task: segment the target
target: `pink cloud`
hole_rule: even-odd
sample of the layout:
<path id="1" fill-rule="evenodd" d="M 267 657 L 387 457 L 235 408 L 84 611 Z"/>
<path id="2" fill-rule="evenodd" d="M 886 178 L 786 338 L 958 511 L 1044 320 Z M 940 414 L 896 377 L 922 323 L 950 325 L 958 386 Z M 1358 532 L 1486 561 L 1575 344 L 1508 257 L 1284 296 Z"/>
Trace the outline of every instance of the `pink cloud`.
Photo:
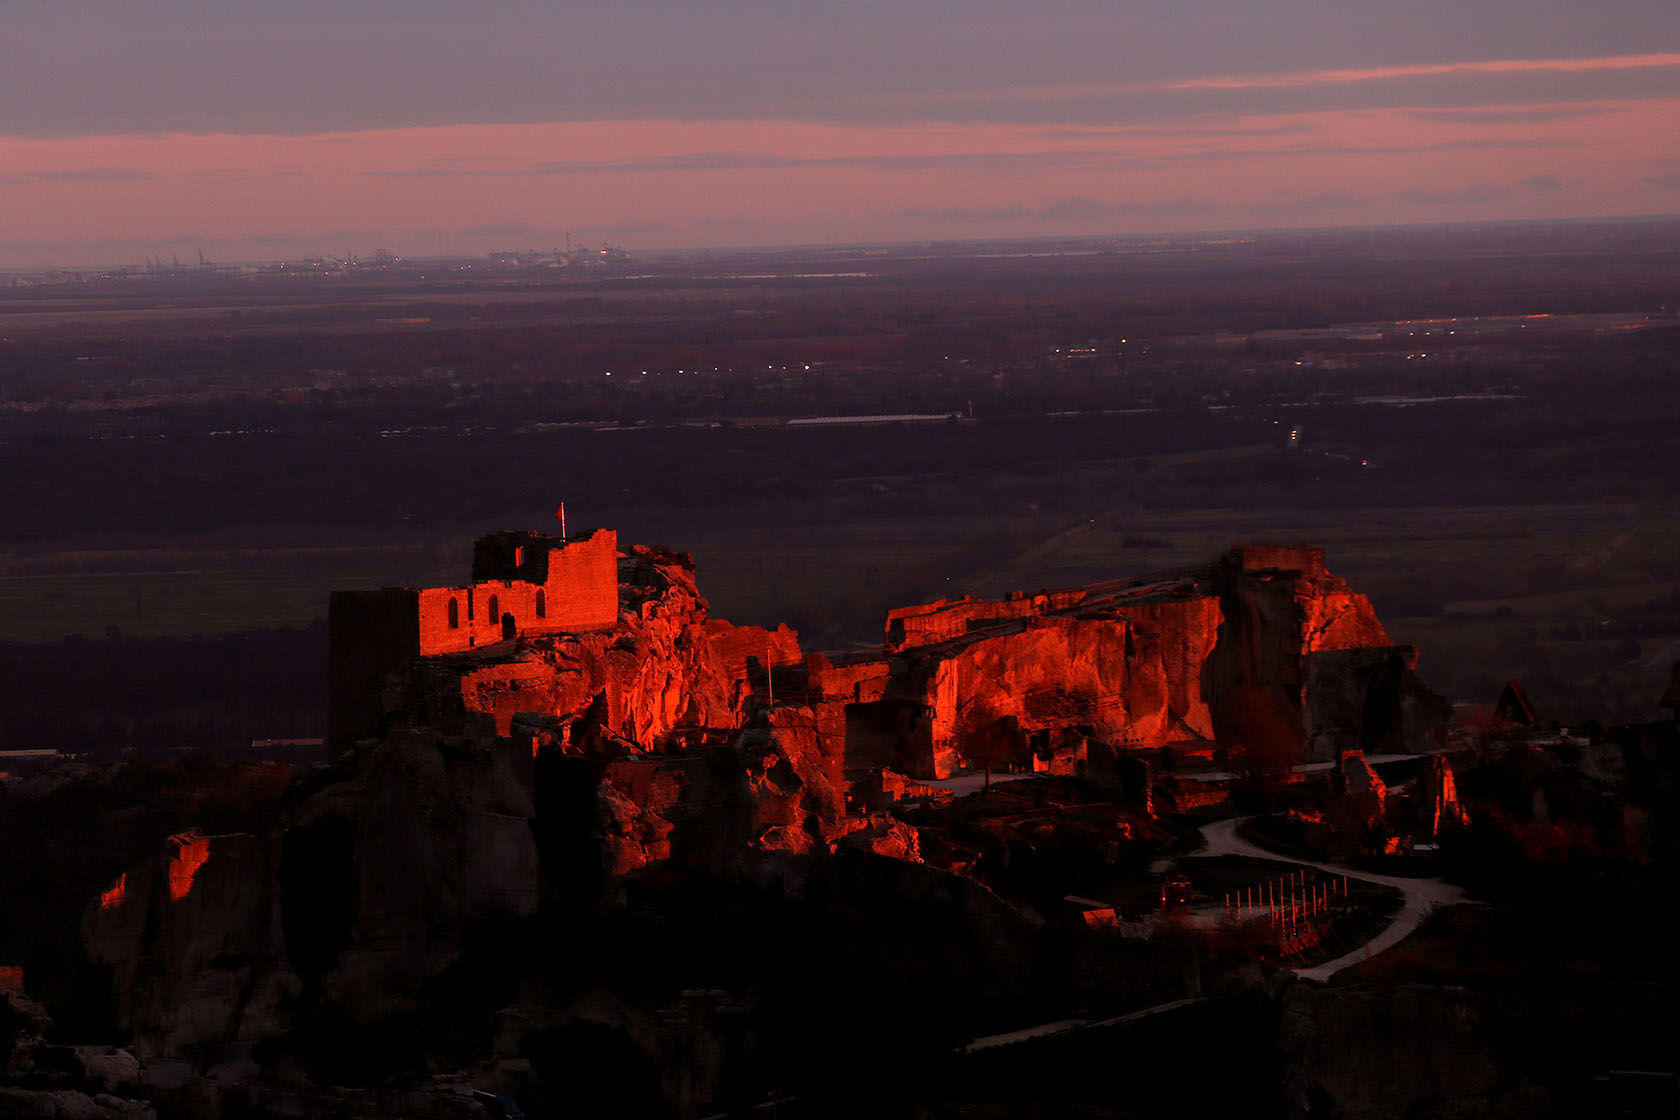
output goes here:
<path id="1" fill-rule="evenodd" d="M 1488 60 L 1346 69 L 1329 69 L 1249 76 L 1212 77 L 1160 83 L 1163 89 L 1245 89 L 1319 85 L 1467 74 L 1576 73 L 1599 71 L 1680 67 L 1680 53 L 1669 52 L 1580 58 L 1509 60 Z"/>

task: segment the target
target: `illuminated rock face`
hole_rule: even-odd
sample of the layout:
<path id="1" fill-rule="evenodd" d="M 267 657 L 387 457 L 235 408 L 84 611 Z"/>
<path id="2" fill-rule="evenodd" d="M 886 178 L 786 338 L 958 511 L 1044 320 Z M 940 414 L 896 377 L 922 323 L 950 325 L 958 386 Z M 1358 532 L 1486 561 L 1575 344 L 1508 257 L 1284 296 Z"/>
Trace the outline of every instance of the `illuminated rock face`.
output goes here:
<path id="1" fill-rule="evenodd" d="M 1218 601 L 1200 599 L 1142 605 L 1104 617 L 1072 617 L 993 637 L 981 637 L 934 661 L 927 694 L 932 712 L 930 773 L 944 777 L 969 759 L 967 745 L 999 720 L 1014 719 L 1027 734 L 1084 726 L 1102 741 L 1153 748 L 1170 742 L 1213 738 L 1212 716 L 1200 683 L 1201 670 L 1213 645 L 1219 619 Z"/>
<path id="2" fill-rule="evenodd" d="M 100 897 L 99 906 L 100 910 L 112 910 L 122 905 L 125 900 L 126 894 L 127 875 L 125 873 L 118 876 L 110 888 L 103 892 Z"/>
<path id="3" fill-rule="evenodd" d="M 257 1037 L 273 1032 L 282 1002 L 297 995 L 296 977 L 285 966 L 284 939 L 274 904 L 275 841 L 271 838 L 242 834 L 207 837 L 195 831 L 171 837 L 153 858 L 127 871 L 90 908 L 84 920 L 84 941 L 91 960 L 111 967 L 117 1021 L 143 1053 L 176 1053 L 203 1040 Z"/>
<path id="4" fill-rule="evenodd" d="M 178 1054 L 209 1043 L 259 1039 L 301 1027 L 296 1010 L 331 1004 L 366 1022 L 414 1012 L 422 991 L 460 961 L 469 933 L 487 921 L 526 922 L 551 907 L 613 907 L 626 878 L 662 866 L 757 882 L 786 882 L 836 847 L 916 861 L 920 839 L 907 825 L 846 810 L 846 771 L 880 766 L 925 779 L 971 765 L 1074 770 L 1094 758 L 1148 793 L 1149 768 L 1128 752 L 1177 744 L 1272 750 L 1285 762 L 1369 745 L 1375 729 L 1404 739 L 1411 652 L 1391 646 L 1366 601 L 1326 572 L 1316 550 L 1237 550 L 1206 569 L 1154 582 L 1117 581 L 1042 595 L 941 603 L 892 613 L 881 651 L 846 657 L 803 656 L 793 631 L 739 627 L 709 617 L 687 556 L 638 547 L 617 558 L 615 622 L 563 632 L 517 632 L 513 639 L 430 657 L 404 641 L 346 633 L 361 599 L 335 621 L 335 675 L 347 650 L 374 650 L 377 672 L 362 667 L 333 682 L 359 730 L 270 836 L 182 834 L 90 903 L 84 929 L 91 958 L 112 966 L 119 1021 L 144 1055 Z M 518 535 L 499 535 L 474 571 L 475 587 L 524 578 Z"/>
<path id="5" fill-rule="evenodd" d="M 1420 834 L 1430 840 L 1437 839 L 1442 833 L 1463 827 L 1469 823 L 1468 815 L 1459 799 L 1455 774 L 1449 759 L 1442 755 L 1433 755 L 1423 760 L 1417 784 L 1415 798 L 1418 805 Z"/>
<path id="6" fill-rule="evenodd" d="M 557 635 L 532 636 L 511 647 L 466 659 L 426 659 L 412 662 L 410 676 L 388 695 L 380 722 L 443 727 L 451 732 L 508 735 L 517 712 L 543 712 L 561 721 L 569 749 L 586 735 L 618 740 L 641 749 L 665 749 L 673 735 L 739 730 L 752 697 L 767 701 L 773 683 L 765 678 L 766 664 L 781 676 L 801 666 L 797 634 L 784 626 L 772 631 L 710 619 L 686 558 L 641 547 L 620 562 L 620 611 L 614 628 Z M 787 680 L 783 698 L 791 699 L 795 680 Z"/>
<path id="7" fill-rule="evenodd" d="M 663 862 L 738 877 L 763 862 L 825 851 L 844 813 L 843 742 L 821 738 L 811 709 L 799 703 L 770 706 L 769 691 L 798 702 L 804 673 L 796 635 L 711 621 L 684 558 L 638 549 L 622 560 L 618 622 L 612 629 L 523 638 L 470 656 L 418 657 L 385 674 L 369 702 L 386 731 L 357 745 L 270 837 L 178 835 L 152 860 L 130 870 L 89 908 L 83 929 L 91 958 L 112 966 L 118 1020 L 142 1055 L 181 1054 L 205 1043 L 266 1038 L 298 1026 L 292 1009 L 332 1003 L 368 1023 L 412 1012 L 423 988 L 459 960 L 466 933 L 488 921 L 529 919 L 546 896 L 572 908 L 606 905 L 621 878 Z"/>
<path id="8" fill-rule="evenodd" d="M 394 588 L 334 592 L 330 602 L 329 741 L 335 754 L 349 748 L 358 739 L 378 734 L 376 696 L 382 676 L 418 657 L 461 654 L 530 636 L 603 630 L 616 626 L 620 614 L 616 531 L 600 530 L 586 538 L 569 540 L 528 532 L 504 532 L 487 535 L 476 542 L 471 583 L 460 587 Z"/>
<path id="9" fill-rule="evenodd" d="M 874 661 L 812 662 L 812 702 L 825 729 L 844 729 L 849 765 L 886 765 L 919 777 L 946 777 L 965 766 L 1027 766 L 1024 749 L 1044 758 L 1070 732 L 1135 751 L 1188 743 L 1272 757 L 1278 765 L 1335 758 L 1340 749 L 1396 749 L 1440 714 L 1411 673 L 1413 652 L 1393 646 L 1367 600 L 1326 571 L 1318 549 L 1270 546 L 1237 548 L 1207 569 L 1164 580 L 1120 581 L 992 601 L 965 599 L 896 610 L 889 615 L 883 655 Z"/>
<path id="10" fill-rule="evenodd" d="M 1332 760 L 1343 750 L 1391 751 L 1415 741 L 1441 712 L 1412 674 L 1413 651 L 1393 646 L 1367 600 L 1325 569 L 1322 550 L 1300 546 L 1243 546 L 1201 570 L 1149 581 L 1122 580 L 994 600 L 960 599 L 891 611 L 880 654 L 804 660 L 793 631 L 740 627 L 709 617 L 687 557 L 638 547 L 618 561 L 616 624 L 527 634 L 464 656 L 429 657 L 414 649 L 375 675 L 346 653 L 334 663 L 356 664 L 360 685 L 343 707 L 357 714 L 335 726 L 371 735 L 394 726 L 434 726 L 454 734 L 508 734 L 521 711 L 551 715 L 567 752 L 597 753 L 613 742 L 658 752 L 742 728 L 750 706 L 769 702 L 783 677 L 782 703 L 807 703 L 824 756 L 843 754 L 847 768 L 888 767 L 920 778 L 945 777 L 965 767 L 1024 767 L 1072 733 L 1130 751 L 1188 744 L 1231 751 L 1277 765 Z M 482 540 L 474 578 L 519 576 L 517 535 L 501 534 Z M 600 567 L 598 536 L 540 554 L 551 567 L 525 574 L 555 581 L 563 557 L 581 571 Z M 347 636 L 341 645 L 383 650 L 378 625 L 365 638 Z M 363 603 L 334 600 L 348 628 Z"/>
<path id="11" fill-rule="evenodd" d="M 209 839 L 196 829 L 171 838 L 170 842 L 175 850 L 169 861 L 167 872 L 170 899 L 175 902 L 185 898 L 191 893 L 194 880 L 199 870 L 209 858 L 210 846 Z"/>
<path id="12" fill-rule="evenodd" d="M 840 757 L 823 754 L 809 709 L 794 706 L 774 708 L 759 715 L 731 745 L 665 755 L 599 760 L 555 753 L 538 757 L 538 785 L 540 802 L 569 808 L 544 834 L 543 851 L 561 861 L 580 861 L 568 878 L 569 890 L 585 893 L 611 892 L 616 878 L 665 861 L 731 878 L 751 869 L 767 857 L 824 851 L 841 829 L 845 809 Z"/>

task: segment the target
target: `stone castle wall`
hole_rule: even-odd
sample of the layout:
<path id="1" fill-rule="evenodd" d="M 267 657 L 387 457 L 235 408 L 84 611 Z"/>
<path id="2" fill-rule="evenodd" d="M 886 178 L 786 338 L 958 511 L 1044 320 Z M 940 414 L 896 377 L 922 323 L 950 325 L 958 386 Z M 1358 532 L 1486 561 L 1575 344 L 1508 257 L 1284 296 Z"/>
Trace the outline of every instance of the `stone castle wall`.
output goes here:
<path id="1" fill-rule="evenodd" d="M 1031 594 L 1016 592 L 999 601 L 967 597 L 890 610 L 887 617 L 885 646 L 891 652 L 901 652 L 960 638 L 975 630 L 1006 622 L 1071 608 L 1084 599 L 1086 589 L 1077 588 Z"/>
<path id="2" fill-rule="evenodd" d="M 417 658 L 460 653 L 518 636 L 608 629 L 618 623 L 617 534 L 604 528 L 584 540 L 563 541 L 534 534 L 497 534 L 487 539 L 509 552 L 501 571 L 516 578 L 479 580 L 468 586 L 435 588 L 392 588 L 335 592 L 329 602 L 329 750 L 336 754 L 352 747 L 356 741 L 380 735 L 381 693 L 386 676 Z M 483 565 L 482 556 L 475 556 L 475 568 Z M 518 577 L 540 576 L 540 583 Z"/>
<path id="3" fill-rule="evenodd" d="M 540 583 L 517 578 L 482 580 L 468 586 L 423 589 L 418 592 L 419 656 L 431 656 L 460 652 L 501 641 L 514 635 L 565 632 L 611 627 L 618 621 L 617 532 L 603 528 L 585 540 L 561 543 L 532 536 L 529 548 L 544 551 L 546 562 L 536 569 L 546 577 Z"/>
<path id="4" fill-rule="evenodd" d="M 1297 572 L 1312 578 L 1323 577 L 1326 573 L 1324 549 L 1308 545 L 1280 545 L 1248 544 L 1234 547 L 1227 555 L 1241 572 L 1253 572 L 1271 569 Z"/>
<path id="5" fill-rule="evenodd" d="M 757 671 L 763 673 L 765 665 L 776 668 L 803 664 L 804 656 L 799 645 L 797 633 L 784 623 L 774 631 L 754 626 L 736 625 L 723 620 L 709 619 L 705 622 L 704 632 L 706 639 L 730 676 L 739 679 L 746 679 L 756 662 Z"/>
<path id="6" fill-rule="evenodd" d="M 563 542 L 533 533 L 499 533 L 480 539 L 470 586 L 346 593 L 333 597 L 333 752 L 382 733 L 381 716 L 405 703 L 393 671 L 420 662 L 457 683 L 419 689 L 426 696 L 449 694 L 454 726 L 484 715 L 503 736 L 523 710 L 566 716 L 591 734 L 664 751 L 672 734 L 741 727 L 753 702 L 805 703 L 821 748 L 856 768 L 887 767 L 919 777 L 944 777 L 964 767 L 1022 765 L 1029 745 L 1070 731 L 1133 752 L 1194 742 L 1287 763 L 1333 756 L 1340 745 L 1408 741 L 1429 714 L 1368 600 L 1323 569 L 1323 550 L 1304 546 L 1243 546 L 1200 570 L 985 599 L 945 600 L 890 612 L 883 648 L 866 655 L 804 658 L 793 630 L 740 627 L 707 617 L 687 560 L 633 549 L 621 574 L 615 533 L 604 530 L 583 541 Z M 574 634 L 565 650 L 504 644 L 508 637 Z M 464 667 L 424 659 L 478 650 L 493 653 Z M 1380 726 L 1374 711 L 1401 713 Z"/>
<path id="7" fill-rule="evenodd" d="M 549 553 L 547 618 L 539 620 L 528 615 L 529 623 L 526 628 L 532 632 L 568 631 L 616 625 L 618 618 L 618 543 L 616 530 L 603 529 L 597 531 L 586 540 L 568 543 L 564 549 Z"/>

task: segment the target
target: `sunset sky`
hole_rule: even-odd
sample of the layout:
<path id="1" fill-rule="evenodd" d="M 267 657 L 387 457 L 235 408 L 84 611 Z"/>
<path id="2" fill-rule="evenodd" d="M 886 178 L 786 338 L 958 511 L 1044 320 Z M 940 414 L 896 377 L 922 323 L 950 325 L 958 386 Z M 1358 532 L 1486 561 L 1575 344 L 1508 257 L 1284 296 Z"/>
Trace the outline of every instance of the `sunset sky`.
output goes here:
<path id="1" fill-rule="evenodd" d="M 134 263 L 150 255 L 251 260 L 385 250 L 411 255 L 554 247 L 565 237 L 637 248 L 1003 237 L 1680 213 L 1680 13 L 1673 0 L 1344 0 L 1314 3 L 1279 0 L 862 0 L 634 0 L 586 5 L 521 0 L 368 2 L 0 0 L 0 267 Z"/>

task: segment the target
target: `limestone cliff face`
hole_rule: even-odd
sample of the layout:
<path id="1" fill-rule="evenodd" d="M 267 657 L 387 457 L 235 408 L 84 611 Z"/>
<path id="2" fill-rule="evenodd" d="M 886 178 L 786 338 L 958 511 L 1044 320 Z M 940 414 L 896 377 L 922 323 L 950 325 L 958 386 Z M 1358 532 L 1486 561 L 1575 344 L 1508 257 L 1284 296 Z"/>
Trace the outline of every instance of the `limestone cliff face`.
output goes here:
<path id="1" fill-rule="evenodd" d="M 810 710 L 796 707 L 762 711 L 734 744 L 671 755 L 600 760 L 549 749 L 534 759 L 528 745 L 503 737 L 481 742 L 411 729 L 363 751 L 330 782 L 292 806 L 281 829 L 270 835 L 182 836 L 128 873 L 88 909 L 83 930 L 91 959 L 112 966 L 117 1019 L 143 1057 L 191 1055 L 208 1044 L 247 1044 L 304 1027 L 316 1008 L 337 1007 L 354 1022 L 376 1023 L 419 1010 L 425 988 L 459 961 L 471 932 L 532 917 L 546 896 L 565 908 L 597 908 L 621 878 L 666 861 L 725 877 L 760 876 L 774 857 L 825 851 L 843 811 L 836 759 L 821 756 Z"/>
<path id="2" fill-rule="evenodd" d="M 1223 745 L 1269 762 L 1333 761 L 1343 749 L 1393 749 L 1404 734 L 1423 735 L 1424 719 L 1407 723 L 1388 711 L 1416 681 L 1409 675 L 1416 656 L 1393 646 L 1369 602 L 1325 569 L 1321 549 L 1244 547 L 1232 550 L 1209 570 L 1210 592 L 1219 596 L 1223 616 L 1217 645 L 1210 653 L 1204 684 L 1213 707 L 1216 737 Z M 1388 742 L 1372 742 L 1375 720 L 1394 731 Z"/>
<path id="3" fill-rule="evenodd" d="M 373 1019 L 403 1011 L 408 996 L 456 959 L 464 933 L 476 924 L 528 916 L 536 911 L 540 891 L 539 866 L 531 821 L 536 812 L 531 754 L 509 740 L 457 740 L 418 731 L 395 734 L 363 761 L 354 780 L 331 787 L 300 806 L 287 833 L 280 885 L 289 953 L 307 983 L 324 998 Z"/>
<path id="4" fill-rule="evenodd" d="M 290 806 L 281 829 L 270 835 L 179 836 L 162 852 L 130 870 L 90 907 L 83 926 L 90 958 L 112 966 L 117 1019 L 142 1057 L 187 1056 L 303 1030 L 326 1007 L 356 1023 L 388 1022 L 425 1009 L 427 988 L 457 964 L 474 933 L 531 918 L 547 898 L 563 908 L 598 909 L 625 876 L 667 862 L 727 877 L 764 874 L 765 860 L 825 850 L 843 811 L 839 755 L 824 755 L 808 707 L 754 708 L 747 727 L 722 743 L 668 754 L 583 752 L 601 739 L 539 743 L 495 734 L 457 735 L 411 726 L 360 748 Z"/>
<path id="5" fill-rule="evenodd" d="M 172 838 L 165 849 L 124 873 L 92 906 L 84 922 L 84 940 L 91 960 L 112 967 L 118 1025 L 131 1033 L 139 1054 L 172 1053 L 205 1039 L 249 1039 L 270 1034 L 280 1005 L 299 991 L 297 976 L 284 966 L 253 968 L 253 962 L 284 961 L 284 942 L 274 890 L 280 852 L 277 838 L 243 834 L 212 836 L 190 833 Z"/>
<path id="6" fill-rule="evenodd" d="M 546 751 L 537 759 L 538 791 L 546 816 L 538 827 L 548 878 L 586 901 L 614 889 L 617 879 L 665 862 L 728 878 L 756 874 L 767 856 L 827 851 L 830 838 L 838 836 L 845 808 L 839 756 L 824 756 L 809 708 L 789 705 L 759 712 L 732 744 L 671 754 L 606 760 Z"/>
<path id="7" fill-rule="evenodd" d="M 1321 551 L 1309 548 L 1247 547 L 1234 550 L 1205 570 L 1153 581 L 1120 581 L 993 602 L 966 599 L 892 612 L 882 656 L 873 660 L 813 661 L 810 672 L 813 705 L 826 735 L 844 735 L 852 765 L 887 765 L 920 777 L 946 777 L 964 766 L 1023 765 L 1028 752 L 1046 753 L 1070 733 L 1133 751 L 1194 743 L 1282 766 L 1334 758 L 1341 749 L 1392 750 L 1418 741 L 1446 710 L 1412 675 L 1415 653 L 1393 645 L 1367 600 L 1324 569 Z"/>
<path id="8" fill-rule="evenodd" d="M 885 819 L 847 818 L 846 770 L 885 765 L 919 777 L 944 776 L 960 766 L 1029 764 L 1035 754 L 1061 766 L 1167 744 L 1270 745 L 1288 761 L 1409 732 L 1400 711 L 1411 684 L 1409 653 L 1392 648 L 1366 601 L 1327 573 L 1313 550 L 1239 550 L 1206 570 L 1147 582 L 1123 581 L 990 603 L 969 600 L 894 613 L 882 651 L 847 658 L 803 657 L 793 631 L 738 627 L 709 617 L 686 556 L 638 548 L 619 560 L 619 621 L 612 629 L 525 635 L 459 654 L 422 658 L 382 674 L 362 725 L 380 729 L 292 794 L 280 827 L 269 835 L 183 836 L 133 869 L 90 908 L 84 928 L 91 957 L 113 967 L 118 1017 L 143 1055 L 181 1054 L 302 1031 L 327 1007 L 357 1023 L 390 1021 L 423 1009 L 423 994 L 462 960 L 474 938 L 561 913 L 612 909 L 629 878 L 667 868 L 784 887 L 840 847 L 916 861 L 921 846 L 914 830 Z"/>
<path id="9" fill-rule="evenodd" d="M 737 627 L 708 618 L 685 558 L 640 548 L 621 563 L 620 623 L 612 630 L 530 637 L 468 655 L 424 658 L 387 677 L 378 703 L 384 735 L 362 743 L 289 805 L 282 828 L 269 835 L 205 836 L 189 832 L 131 870 L 90 907 L 83 926 L 89 955 L 112 966 L 117 1016 L 143 1055 L 181 1055 L 211 1043 L 249 1042 L 304 1027 L 315 1009 L 336 1006 L 358 1023 L 386 1020 L 415 1010 L 421 991 L 458 961 L 472 930 L 532 917 L 546 898 L 565 906 L 598 906 L 623 876 L 667 861 L 736 876 L 762 857 L 824 851 L 843 813 L 843 742 L 822 739 L 809 707 L 770 705 L 766 670 L 790 674 L 784 688 L 793 694 L 802 658 L 793 631 Z"/>
<path id="10" fill-rule="evenodd" d="M 453 734 L 508 735 L 520 712 L 552 717 L 554 737 L 573 753 L 671 750 L 723 742 L 775 693 L 810 704 L 821 753 L 854 768 L 885 766 L 919 777 L 945 777 L 966 766 L 1023 765 L 1027 754 L 1072 733 L 1131 751 L 1192 743 L 1277 765 L 1333 760 L 1342 750 L 1391 751 L 1414 745 L 1445 717 L 1445 706 L 1415 680 L 1415 652 L 1393 645 L 1368 600 L 1325 569 L 1320 549 L 1245 545 L 1202 570 L 1150 581 L 1124 581 L 992 601 L 965 599 L 893 611 L 880 654 L 804 659 L 793 631 L 740 627 L 709 617 L 686 557 L 638 547 L 620 561 L 620 622 L 610 630 L 528 636 L 464 656 L 420 659 L 388 679 L 380 707 L 383 727 L 436 727 Z"/>
<path id="11" fill-rule="evenodd" d="M 1141 606 L 1113 616 L 1048 621 L 1013 632 L 979 638 L 935 662 L 924 694 L 932 714 L 930 771 L 939 777 L 953 772 L 965 759 L 964 745 L 981 737 L 987 727 L 1011 718 L 1027 733 L 1086 725 L 1101 740 L 1147 748 L 1189 739 L 1213 739 L 1211 713 L 1200 684 L 1201 668 L 1213 646 L 1220 615 L 1218 601 L 1206 598 Z"/>
<path id="12" fill-rule="evenodd" d="M 164 852 L 130 870 L 90 908 L 83 925 L 89 957 L 112 967 L 117 1018 L 143 1056 L 179 1055 L 210 1042 L 248 1043 L 293 1027 L 292 1008 L 327 1000 L 371 1021 L 402 1010 L 424 983 L 455 960 L 463 931 L 488 919 L 534 913 L 541 883 L 531 823 L 533 812 L 530 754 L 506 740 L 488 745 L 405 731 L 358 758 L 356 766 L 291 808 L 281 829 L 267 836 L 183 834 Z"/>
<path id="13" fill-rule="evenodd" d="M 419 660 L 387 688 L 383 706 L 388 724 L 443 727 L 457 733 L 508 735 L 514 714 L 531 711 L 555 716 L 578 735 L 605 735 L 648 749 L 661 748 L 673 732 L 740 728 L 753 690 L 768 691 L 765 668 L 797 666 L 801 658 L 796 634 L 784 626 L 773 632 L 710 619 L 685 557 L 639 547 L 621 561 L 619 625 L 609 630 L 526 637 L 483 654 Z"/>
<path id="14" fill-rule="evenodd" d="M 1418 833 L 1424 839 L 1430 841 L 1438 840 L 1443 834 L 1463 827 L 1469 823 L 1469 815 L 1459 798 L 1456 776 L 1450 761 L 1446 756 L 1436 755 L 1424 760 L 1417 783 L 1416 794 Z"/>

